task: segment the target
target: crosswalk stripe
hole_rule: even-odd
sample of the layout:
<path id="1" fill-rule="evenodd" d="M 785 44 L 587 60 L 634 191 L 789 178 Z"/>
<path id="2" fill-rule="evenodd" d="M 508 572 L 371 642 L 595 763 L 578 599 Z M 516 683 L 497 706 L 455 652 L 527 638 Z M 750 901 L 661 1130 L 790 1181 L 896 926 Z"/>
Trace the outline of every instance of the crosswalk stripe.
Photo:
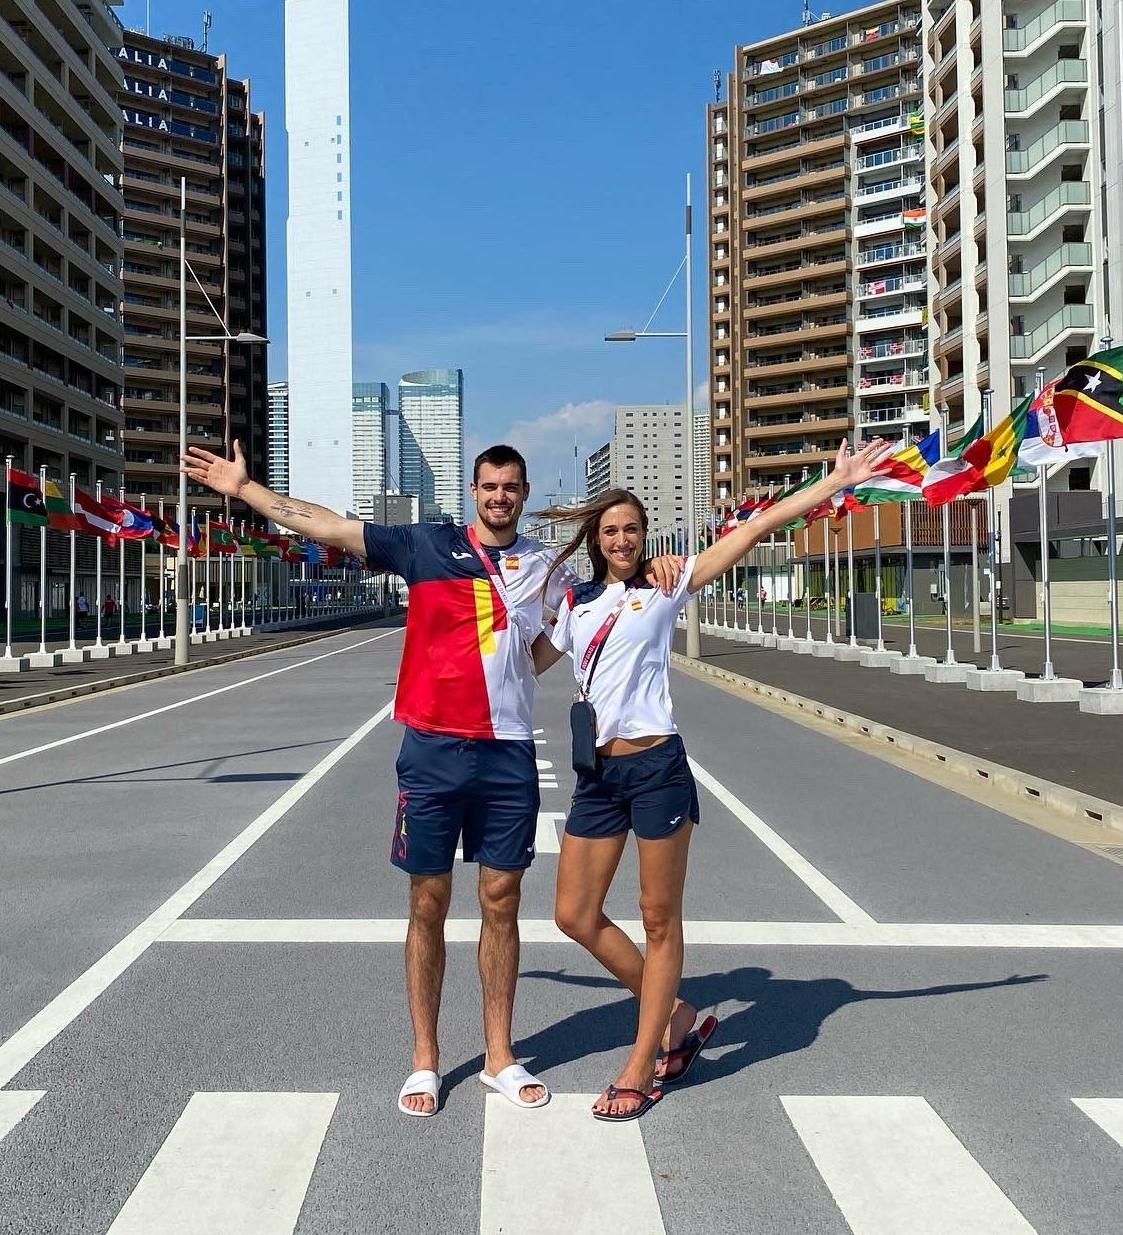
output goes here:
<path id="1" fill-rule="evenodd" d="M 566 817 L 564 812 L 539 812 L 537 819 L 535 842 L 536 855 L 549 854 L 559 854 L 560 846 L 557 824 Z M 456 860 L 463 861 L 463 848 L 457 847 L 455 854 Z"/>
<path id="2" fill-rule="evenodd" d="M 480 1235 L 497 1235 L 501 1232 L 533 1232 L 537 1235 L 574 1235 L 578 1232 L 611 1231 L 616 1235 L 664 1235 L 665 1230 L 638 1122 L 615 1126 L 594 1120 L 589 1110 L 598 1094 L 554 1094 L 548 1106 L 529 1114 L 496 1093 L 486 1098 L 481 1189 Z"/>
<path id="3" fill-rule="evenodd" d="M 0 1141 L 13 1129 L 44 1095 L 46 1091 L 0 1091 Z"/>
<path id="4" fill-rule="evenodd" d="M 854 1235 L 948 1235 L 1033 1235 L 1033 1229 L 923 1098 L 903 1096 L 782 1096 L 786 1112 Z"/>
<path id="5" fill-rule="evenodd" d="M 1073 1099 L 1075 1105 L 1121 1146 L 1123 1146 L 1123 1098 L 1093 1098 L 1089 1099 Z"/>
<path id="6" fill-rule="evenodd" d="M 339 1095 L 334 1093 L 225 1093 L 195 1093 L 109 1230 L 108 1235 L 206 1235 L 222 1230 L 242 1235 L 292 1235 L 317 1158 Z"/>

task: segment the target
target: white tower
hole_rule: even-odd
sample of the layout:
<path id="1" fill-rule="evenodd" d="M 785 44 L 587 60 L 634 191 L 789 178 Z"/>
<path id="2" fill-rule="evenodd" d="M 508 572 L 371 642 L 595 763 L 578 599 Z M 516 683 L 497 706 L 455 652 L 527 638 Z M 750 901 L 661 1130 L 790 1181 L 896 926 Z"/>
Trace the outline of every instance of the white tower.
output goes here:
<path id="1" fill-rule="evenodd" d="M 285 0 L 286 124 L 288 136 L 289 212 L 287 229 L 289 436 L 289 482 L 292 495 L 344 512 L 352 500 L 352 343 L 349 72 L 349 0 Z"/>

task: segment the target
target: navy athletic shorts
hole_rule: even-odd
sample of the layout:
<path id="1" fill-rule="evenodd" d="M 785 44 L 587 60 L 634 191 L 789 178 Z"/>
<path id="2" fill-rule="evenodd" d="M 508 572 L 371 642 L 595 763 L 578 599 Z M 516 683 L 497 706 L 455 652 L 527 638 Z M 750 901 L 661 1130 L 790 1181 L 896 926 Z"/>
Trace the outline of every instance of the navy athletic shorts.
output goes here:
<path id="1" fill-rule="evenodd" d="M 567 833 L 575 836 L 593 838 L 615 836 L 632 829 L 639 838 L 651 840 L 668 837 L 687 821 L 700 822 L 697 789 L 681 737 L 674 735 L 664 742 L 633 754 L 601 757 L 601 773 L 596 779 L 579 776 L 566 826 Z"/>
<path id="2" fill-rule="evenodd" d="M 467 739 L 406 728 L 397 764 L 399 796 L 391 855 L 392 864 L 414 875 L 442 874 L 452 870 L 457 845 L 462 842 L 464 859 L 502 870 L 526 869 L 532 863 L 540 798 L 534 741 L 530 740 Z"/>

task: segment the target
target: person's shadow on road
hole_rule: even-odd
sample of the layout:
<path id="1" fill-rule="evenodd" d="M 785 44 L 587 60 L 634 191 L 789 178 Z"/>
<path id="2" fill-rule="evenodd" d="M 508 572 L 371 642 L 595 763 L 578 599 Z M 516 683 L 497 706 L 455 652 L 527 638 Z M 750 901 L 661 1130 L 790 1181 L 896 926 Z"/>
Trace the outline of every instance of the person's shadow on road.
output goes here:
<path id="1" fill-rule="evenodd" d="M 871 1000 L 910 999 L 971 992 L 1047 980 L 1047 975 L 1016 975 L 991 981 L 889 990 L 862 990 L 839 978 L 797 979 L 775 978 L 769 969 L 746 966 L 733 971 L 683 979 L 680 995 L 701 1010 L 734 1001 L 749 1006 L 718 1012 L 721 1022 L 711 1042 L 725 1049 L 719 1059 L 702 1058 L 691 1076 L 699 1081 L 720 1079 L 762 1061 L 804 1049 L 814 1043 L 826 1018 L 850 1004 Z M 631 996 L 582 1010 L 517 1043 L 514 1049 L 532 1073 L 570 1062 L 589 1054 L 630 1045 L 634 1039 L 636 1003 Z M 565 974 L 564 970 L 523 972 L 523 979 L 543 979 L 572 985 L 620 990 L 614 979 Z"/>

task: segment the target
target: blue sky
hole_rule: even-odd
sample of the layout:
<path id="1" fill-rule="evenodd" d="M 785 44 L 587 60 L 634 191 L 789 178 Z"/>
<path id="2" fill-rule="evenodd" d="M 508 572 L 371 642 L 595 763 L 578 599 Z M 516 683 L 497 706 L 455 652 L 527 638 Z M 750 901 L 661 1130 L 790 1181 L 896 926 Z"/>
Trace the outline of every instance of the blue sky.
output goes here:
<path id="1" fill-rule="evenodd" d="M 713 70 L 730 71 L 734 47 L 798 25 L 800 0 L 569 0 L 565 4 L 433 1 L 418 5 L 351 0 L 352 136 L 355 379 L 391 384 L 410 369 L 451 366 L 465 370 L 466 452 L 506 439 L 526 452 L 536 493 L 572 488 L 574 435 L 583 456 L 608 439 L 614 403 L 681 401 L 686 386 L 682 343 L 672 340 L 607 345 L 606 331 L 643 325 L 681 260 L 685 174 L 694 174 L 696 383 L 705 382 L 705 103 L 713 97 Z M 254 108 L 266 111 L 270 377 L 285 376 L 285 279 L 286 157 L 283 102 L 283 0 L 151 0 L 151 32 L 200 36 L 203 7 L 214 12 L 209 48 L 228 53 L 233 74 L 251 79 Z M 651 328 L 677 331 L 684 324 L 681 280 Z M 145 0 L 128 0 L 118 12 L 127 26 L 145 24 Z"/>

